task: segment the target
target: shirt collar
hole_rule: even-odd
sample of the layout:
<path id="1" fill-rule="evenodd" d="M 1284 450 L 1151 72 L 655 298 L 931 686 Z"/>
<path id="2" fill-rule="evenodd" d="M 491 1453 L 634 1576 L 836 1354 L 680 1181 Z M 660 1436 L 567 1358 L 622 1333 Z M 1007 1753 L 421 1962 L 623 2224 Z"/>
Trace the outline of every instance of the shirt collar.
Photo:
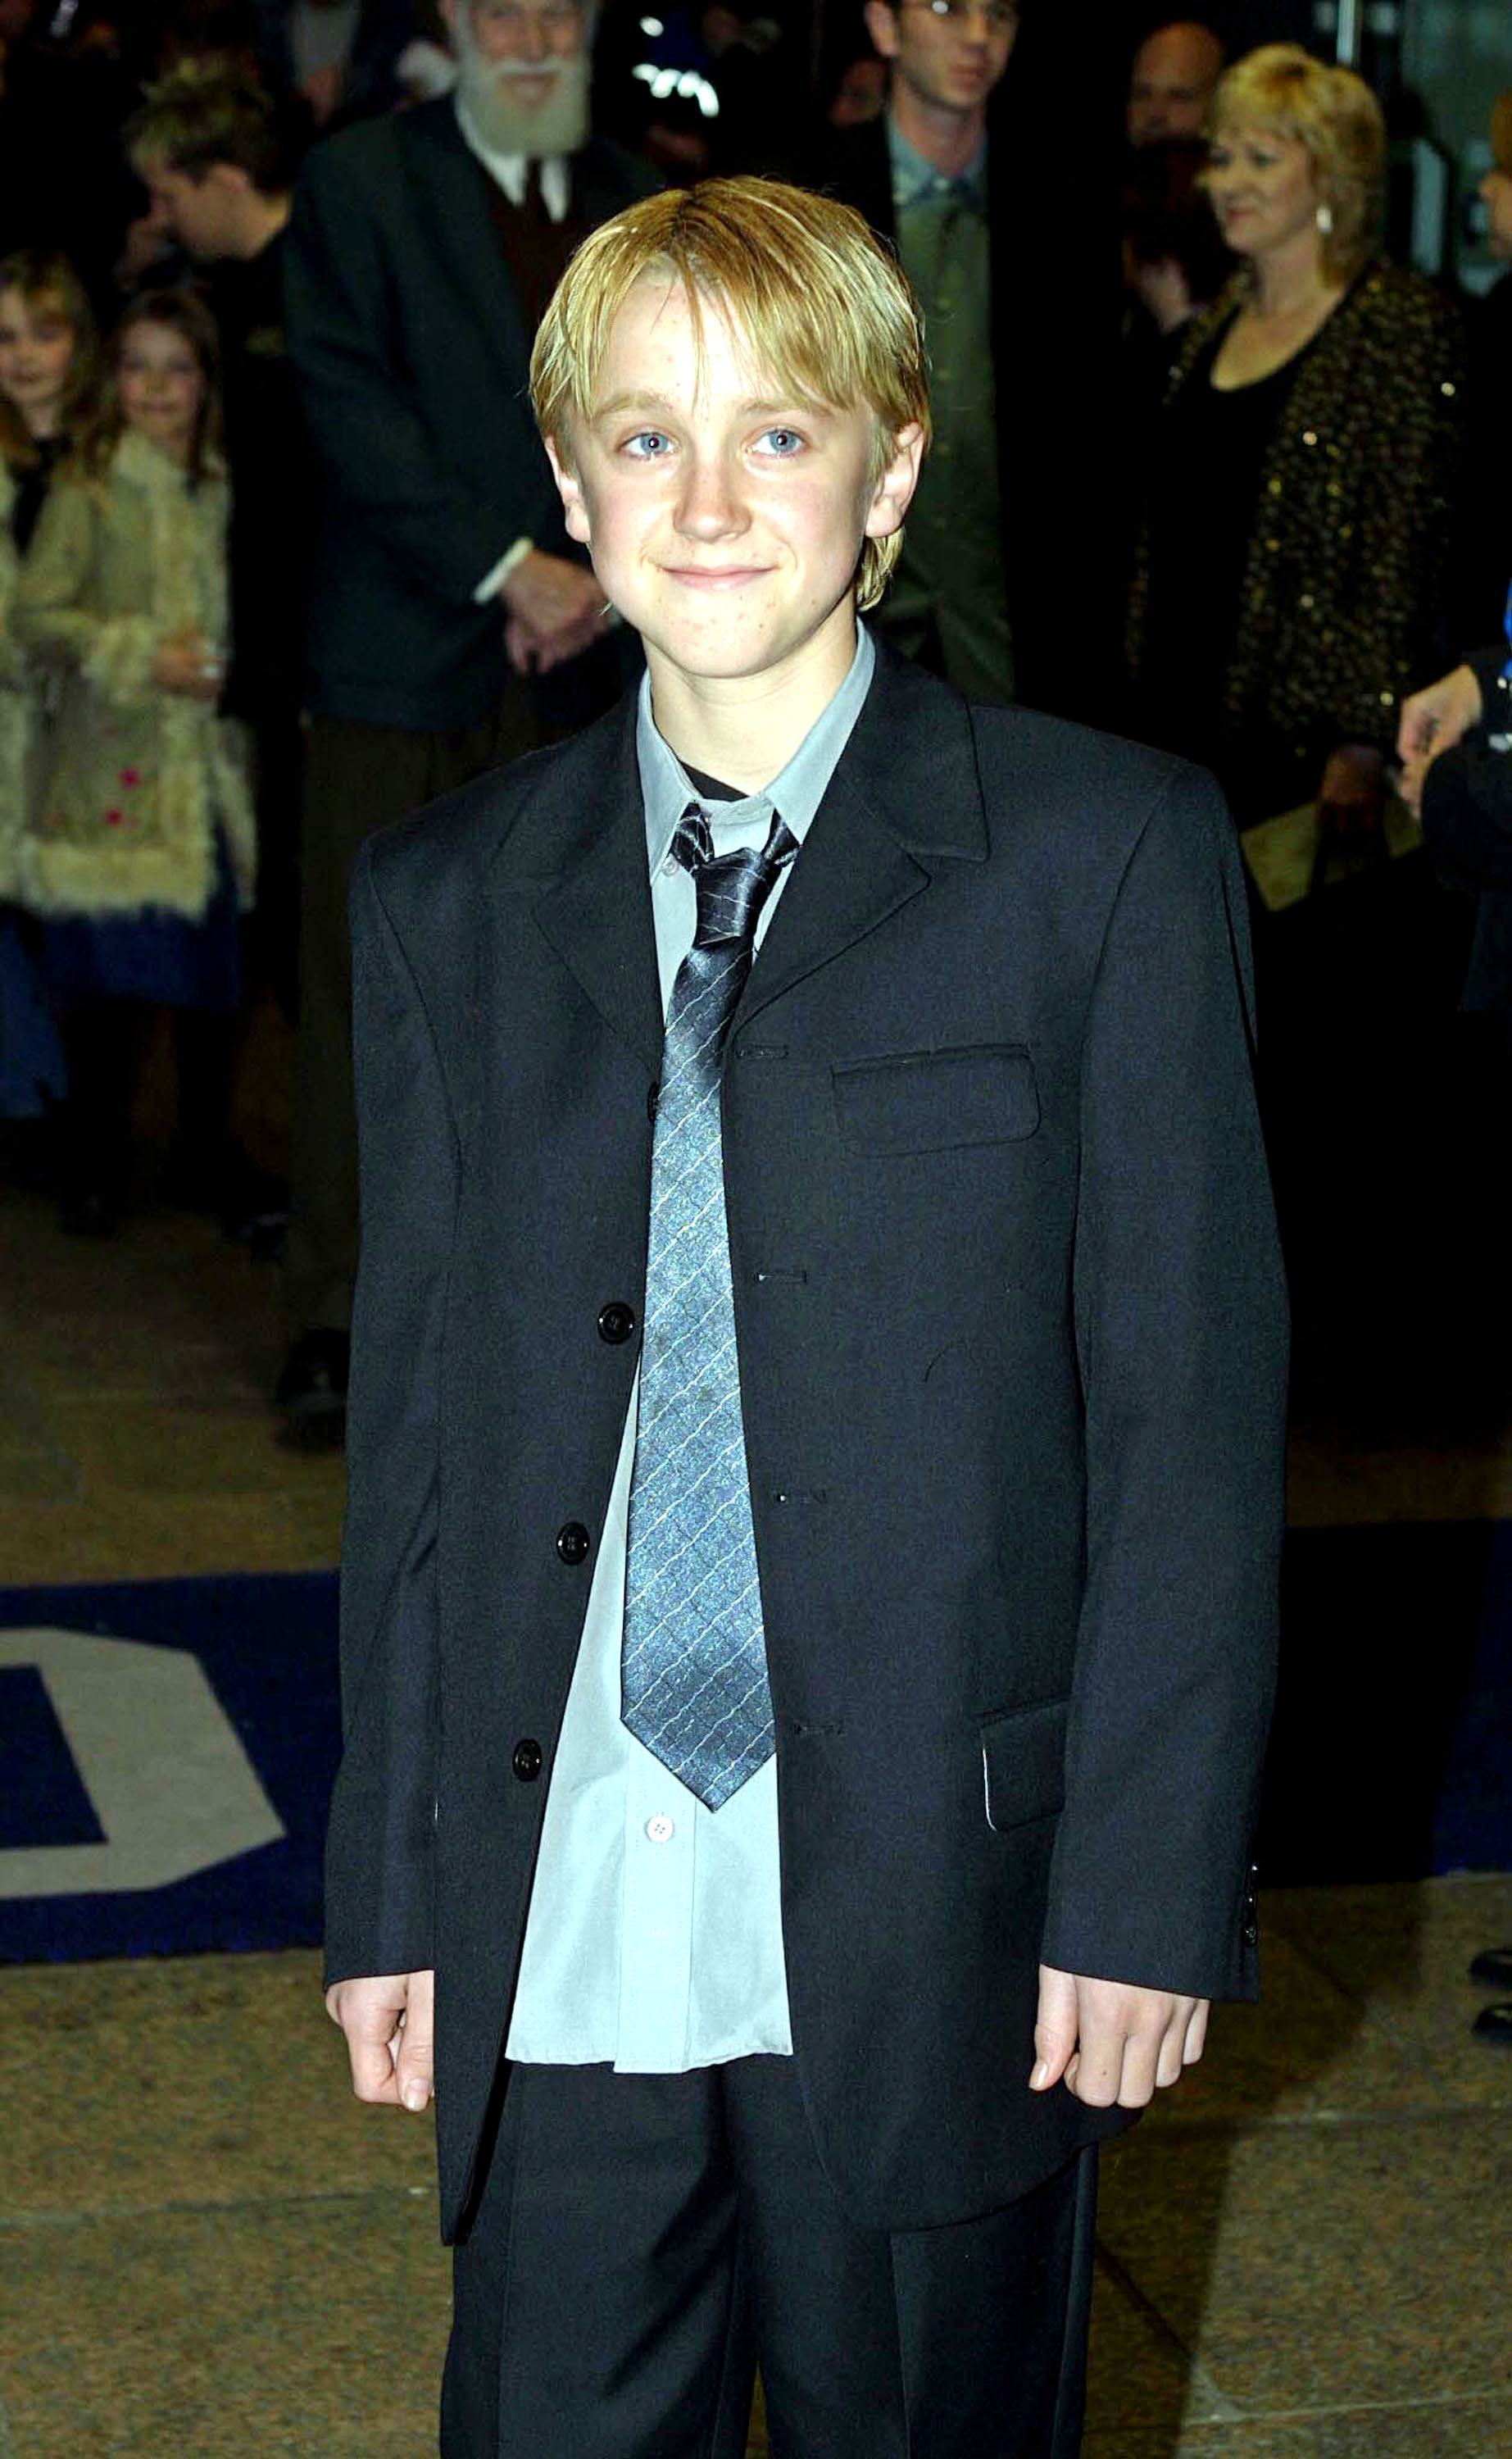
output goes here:
<path id="1" fill-rule="evenodd" d="M 653 873 L 666 857 L 678 826 L 691 802 L 708 816 L 716 841 L 767 827 L 775 809 L 802 845 L 865 702 L 875 665 L 875 647 L 865 624 L 858 622 L 856 651 L 847 677 L 785 766 L 766 788 L 736 802 L 711 802 L 692 786 L 682 764 L 656 726 L 652 711 L 649 672 L 641 680 L 638 710 L 637 746 L 650 869 Z"/>
<path id="2" fill-rule="evenodd" d="M 463 95 L 459 91 L 454 97 L 455 117 L 465 143 L 514 207 L 520 206 L 524 200 L 530 156 L 501 153 L 488 146 L 477 132 Z M 541 196 L 553 223 L 564 221 L 570 200 L 570 184 L 567 161 L 560 154 L 539 158 Z"/>
<path id="3" fill-rule="evenodd" d="M 892 198 L 895 209 L 901 209 L 935 197 L 960 193 L 978 212 L 985 212 L 987 200 L 987 140 L 985 133 L 973 158 L 962 173 L 953 178 L 941 172 L 917 151 L 898 128 L 891 111 L 886 120 L 890 157 Z"/>

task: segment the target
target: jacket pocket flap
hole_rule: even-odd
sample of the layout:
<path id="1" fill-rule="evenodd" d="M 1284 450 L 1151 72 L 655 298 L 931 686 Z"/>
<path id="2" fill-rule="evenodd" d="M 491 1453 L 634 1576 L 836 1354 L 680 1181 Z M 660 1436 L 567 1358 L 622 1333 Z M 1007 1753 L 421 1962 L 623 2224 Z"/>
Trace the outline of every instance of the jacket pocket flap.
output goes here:
<path id="1" fill-rule="evenodd" d="M 1023 1139 L 1035 1133 L 1040 1115 L 1037 1082 L 1028 1048 L 1018 1044 L 978 1046 L 890 1056 L 833 1064 L 831 1072 L 837 1120 L 844 1142 L 853 1150 L 883 1157 Z"/>
<path id="2" fill-rule="evenodd" d="M 998 1834 L 1060 1811 L 1064 1799 L 1063 1756 L 1068 1702 L 1059 1699 L 1025 1710 L 1010 1712 L 983 1722 L 981 1732 L 986 1814 L 989 1826 Z"/>

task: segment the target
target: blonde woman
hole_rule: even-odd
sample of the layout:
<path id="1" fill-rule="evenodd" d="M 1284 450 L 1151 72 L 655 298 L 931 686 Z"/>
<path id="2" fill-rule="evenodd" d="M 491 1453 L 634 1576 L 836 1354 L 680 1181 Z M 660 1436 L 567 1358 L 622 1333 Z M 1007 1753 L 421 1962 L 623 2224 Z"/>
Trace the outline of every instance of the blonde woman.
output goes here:
<path id="1" fill-rule="evenodd" d="M 1242 822 L 1312 801 L 1361 803 L 1376 797 L 1405 694 L 1438 670 L 1434 634 L 1465 416 L 1463 347 L 1458 315 L 1421 278 L 1389 265 L 1377 252 L 1386 138 L 1378 104 L 1359 76 L 1280 43 L 1249 53 L 1221 79 L 1212 108 L 1208 189 L 1221 233 L 1241 265 L 1220 299 L 1187 328 L 1157 428 L 1128 625 L 1137 732 L 1216 767 Z"/>

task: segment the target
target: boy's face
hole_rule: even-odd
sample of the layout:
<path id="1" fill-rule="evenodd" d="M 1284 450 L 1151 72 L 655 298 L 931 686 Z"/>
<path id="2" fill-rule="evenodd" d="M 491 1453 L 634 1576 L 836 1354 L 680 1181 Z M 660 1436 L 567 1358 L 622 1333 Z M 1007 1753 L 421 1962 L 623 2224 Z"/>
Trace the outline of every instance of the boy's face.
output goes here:
<path id="1" fill-rule="evenodd" d="M 614 606 L 641 634 L 654 668 L 660 657 L 688 677 L 727 680 L 780 674 L 853 628 L 853 581 L 864 537 L 890 536 L 900 524 L 916 478 L 921 444 L 918 429 L 906 430 L 879 482 L 872 477 L 872 414 L 867 410 L 812 409 L 754 364 L 713 304 L 704 302 L 702 348 L 681 283 L 653 275 L 637 284 L 614 322 L 589 414 L 571 423 L 571 462 L 548 442 L 572 536 L 591 548 L 596 574 Z"/>

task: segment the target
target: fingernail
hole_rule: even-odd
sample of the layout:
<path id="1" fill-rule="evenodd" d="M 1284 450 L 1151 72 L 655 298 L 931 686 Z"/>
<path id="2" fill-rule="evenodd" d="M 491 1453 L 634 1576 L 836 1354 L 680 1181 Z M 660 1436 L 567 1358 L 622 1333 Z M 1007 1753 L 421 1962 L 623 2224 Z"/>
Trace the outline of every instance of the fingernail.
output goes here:
<path id="1" fill-rule="evenodd" d="M 422 2112 L 428 2104 L 429 2094 L 426 2085 L 412 2078 L 402 2087 L 402 2098 L 404 2106 L 413 2112 Z"/>
<path id="2" fill-rule="evenodd" d="M 1048 2078 L 1048 2069 L 1047 2062 L 1041 2059 L 1036 2064 L 1031 2076 L 1031 2089 L 1042 2090 Z"/>

